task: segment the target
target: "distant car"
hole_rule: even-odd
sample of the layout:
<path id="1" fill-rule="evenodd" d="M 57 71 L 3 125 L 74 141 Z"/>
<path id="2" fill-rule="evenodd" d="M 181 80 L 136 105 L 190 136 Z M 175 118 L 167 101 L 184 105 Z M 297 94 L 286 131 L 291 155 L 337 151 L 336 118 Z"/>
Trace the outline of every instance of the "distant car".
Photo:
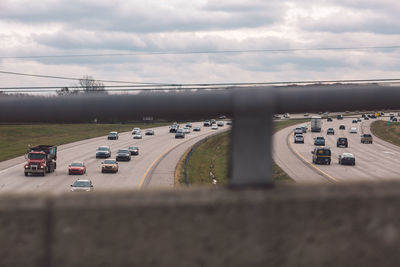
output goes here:
<path id="1" fill-rule="evenodd" d="M 346 137 L 339 137 L 337 140 L 337 147 L 341 147 L 343 146 L 347 148 L 348 146 L 348 141 Z"/>
<path id="2" fill-rule="evenodd" d="M 341 165 L 355 165 L 355 156 L 353 154 L 349 153 L 344 153 L 340 155 L 339 155 L 338 159 L 338 163 Z"/>
<path id="3" fill-rule="evenodd" d="M 303 133 L 307 133 L 308 128 L 306 124 L 304 124 L 299 127 L 301 128 Z"/>
<path id="4" fill-rule="evenodd" d="M 96 158 L 107 158 L 111 157 L 111 151 L 109 146 L 100 146 L 96 151 Z"/>
<path id="5" fill-rule="evenodd" d="M 86 168 L 85 164 L 81 161 L 75 161 L 71 163 L 68 168 L 68 173 L 69 175 L 78 174 L 82 175 L 86 173 Z"/>
<path id="6" fill-rule="evenodd" d="M 376 119 L 376 115 L 374 114 L 373 114 L 369 117 L 372 119 Z"/>
<path id="7" fill-rule="evenodd" d="M 119 149 L 117 152 L 116 156 L 116 160 L 119 161 L 130 161 L 131 159 L 131 154 L 129 150 L 127 149 Z"/>
<path id="8" fill-rule="evenodd" d="M 224 122 L 222 121 L 218 121 L 217 124 L 218 127 L 223 127 L 224 126 Z"/>
<path id="9" fill-rule="evenodd" d="M 394 117 L 390 120 L 393 122 L 397 122 L 398 121 L 396 117 Z"/>
<path id="10" fill-rule="evenodd" d="M 155 134 L 154 130 L 150 129 L 149 129 L 145 131 L 145 135 L 154 135 Z"/>
<path id="11" fill-rule="evenodd" d="M 218 128 L 217 124 L 213 124 L 211 128 L 213 130 L 217 130 Z"/>
<path id="12" fill-rule="evenodd" d="M 232 121 L 231 120 L 227 120 L 226 123 L 228 125 L 232 125 Z"/>
<path id="13" fill-rule="evenodd" d="M 185 138 L 185 133 L 183 129 L 178 129 L 175 134 L 175 138 L 177 139 L 178 138 Z"/>
<path id="14" fill-rule="evenodd" d="M 101 171 L 102 173 L 106 172 L 110 172 L 117 173 L 118 171 L 118 162 L 114 159 L 106 159 L 108 160 L 104 160 L 104 163 L 103 161 L 101 167 Z"/>
<path id="15" fill-rule="evenodd" d="M 139 155 L 139 147 L 137 146 L 130 146 L 128 149 L 131 155 Z"/>
<path id="16" fill-rule="evenodd" d="M 357 132 L 357 128 L 355 127 L 351 127 L 350 131 L 349 132 L 349 133 L 354 134 L 358 133 Z"/>
<path id="17" fill-rule="evenodd" d="M 362 114 L 362 118 L 363 118 L 367 117 L 366 114 Z"/>
<path id="18" fill-rule="evenodd" d="M 286 113 L 282 116 L 285 118 L 290 118 L 290 114 L 288 113 Z"/>
<path id="19" fill-rule="evenodd" d="M 133 139 L 142 139 L 142 137 L 141 133 L 136 133 L 138 134 L 133 135 Z"/>
<path id="20" fill-rule="evenodd" d="M 313 154 L 312 158 L 312 162 L 315 164 L 326 164 L 330 165 L 331 161 L 331 151 L 329 147 L 321 147 L 323 148 L 317 147 L 311 152 Z"/>
<path id="21" fill-rule="evenodd" d="M 345 125 L 340 125 L 339 128 L 339 130 L 345 130 Z"/>
<path id="22" fill-rule="evenodd" d="M 210 127 L 211 126 L 211 122 L 208 120 L 207 120 L 203 122 L 203 126 L 206 127 Z"/>
<path id="23" fill-rule="evenodd" d="M 359 116 L 357 119 L 358 122 L 361 122 L 361 118 Z"/>
<path id="24" fill-rule="evenodd" d="M 294 132 L 295 136 L 297 134 L 302 134 L 303 133 L 303 129 L 301 127 L 297 127 L 298 128 L 295 128 Z"/>
<path id="25" fill-rule="evenodd" d="M 302 134 L 295 134 L 294 137 L 294 143 L 304 143 L 304 138 Z"/>
<path id="26" fill-rule="evenodd" d="M 187 122 L 185 126 L 185 127 L 192 128 L 192 124 L 189 122 Z"/>
<path id="27" fill-rule="evenodd" d="M 358 123 L 358 121 L 359 120 L 356 119 L 352 120 L 352 123 Z"/>
<path id="28" fill-rule="evenodd" d="M 114 131 L 113 131 L 111 132 L 110 132 L 107 139 L 110 140 L 118 140 L 118 133 Z"/>
<path id="29" fill-rule="evenodd" d="M 93 184 L 92 184 L 91 180 L 85 179 L 78 179 L 71 185 L 70 186 L 70 191 L 73 192 L 89 192 L 94 190 Z"/>
<path id="30" fill-rule="evenodd" d="M 337 115 L 337 120 L 343 120 L 343 115 Z"/>
<path id="31" fill-rule="evenodd" d="M 369 118 L 368 117 L 364 117 L 364 120 L 369 120 Z"/>
<path id="32" fill-rule="evenodd" d="M 332 122 L 333 121 L 331 117 L 328 117 L 327 120 L 328 122 Z"/>
<path id="33" fill-rule="evenodd" d="M 327 135 L 331 134 L 334 135 L 335 133 L 333 128 L 328 128 L 327 131 Z"/>
<path id="34" fill-rule="evenodd" d="M 185 133 L 185 134 L 190 133 L 190 128 L 186 127 L 183 128 L 183 129 Z"/>
<path id="35" fill-rule="evenodd" d="M 277 120 L 282 118 L 281 117 L 281 116 L 274 114 L 273 117 L 273 119 Z"/>
<path id="36" fill-rule="evenodd" d="M 306 113 L 305 112 L 304 117 L 308 117 L 309 115 L 310 114 Z"/>
<path id="37" fill-rule="evenodd" d="M 175 132 L 179 129 L 179 125 L 175 124 L 174 123 L 171 127 L 170 125 L 170 129 L 169 132 L 172 133 L 177 133 Z"/>
<path id="38" fill-rule="evenodd" d="M 202 129 L 198 126 L 197 126 L 193 128 L 193 131 L 199 131 Z"/>
<path id="39" fill-rule="evenodd" d="M 361 143 L 366 144 L 364 143 L 368 143 L 372 144 L 373 142 L 373 138 L 371 134 L 361 134 Z"/>
<path id="40" fill-rule="evenodd" d="M 139 128 L 134 128 L 132 131 L 132 135 L 134 135 L 138 133 L 141 133 L 141 129 Z"/>
<path id="41" fill-rule="evenodd" d="M 314 138 L 314 145 L 319 146 L 325 146 L 325 138 L 321 136 L 318 136 Z"/>

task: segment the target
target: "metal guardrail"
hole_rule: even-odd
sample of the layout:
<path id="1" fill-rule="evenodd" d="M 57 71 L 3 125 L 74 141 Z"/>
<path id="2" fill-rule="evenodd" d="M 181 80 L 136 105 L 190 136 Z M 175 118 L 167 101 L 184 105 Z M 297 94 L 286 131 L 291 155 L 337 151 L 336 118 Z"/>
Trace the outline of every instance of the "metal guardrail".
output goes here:
<path id="1" fill-rule="evenodd" d="M 230 186 L 269 186 L 273 184 L 271 167 L 272 155 L 272 114 L 277 113 L 293 113 L 327 111 L 333 112 L 363 110 L 400 109 L 400 87 L 396 86 L 370 85 L 362 85 L 320 85 L 277 87 L 264 87 L 232 88 L 228 90 L 166 93 L 148 93 L 132 95 L 88 95 L 61 97 L 0 97 L 0 122 L 4 123 L 33 122 L 54 122 L 61 123 L 115 120 L 122 121 L 136 119 L 149 116 L 174 120 L 201 119 L 222 115 L 232 116 L 233 120 L 230 169 Z"/>

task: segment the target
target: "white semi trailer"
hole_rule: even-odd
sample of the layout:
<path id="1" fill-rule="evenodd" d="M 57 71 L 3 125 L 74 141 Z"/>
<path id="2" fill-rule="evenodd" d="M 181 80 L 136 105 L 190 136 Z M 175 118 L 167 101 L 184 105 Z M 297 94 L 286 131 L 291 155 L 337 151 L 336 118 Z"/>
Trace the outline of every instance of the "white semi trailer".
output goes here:
<path id="1" fill-rule="evenodd" d="M 321 117 L 315 116 L 314 115 L 311 119 L 311 132 L 321 132 L 321 123 L 322 125 Z"/>

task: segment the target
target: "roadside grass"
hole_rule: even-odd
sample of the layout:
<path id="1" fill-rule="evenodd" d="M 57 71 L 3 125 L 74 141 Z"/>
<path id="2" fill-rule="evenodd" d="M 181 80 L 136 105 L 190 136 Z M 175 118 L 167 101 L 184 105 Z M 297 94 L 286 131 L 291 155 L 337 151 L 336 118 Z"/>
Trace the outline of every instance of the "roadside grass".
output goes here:
<path id="1" fill-rule="evenodd" d="M 229 160 L 230 138 L 230 131 L 222 133 L 210 138 L 204 143 L 197 147 L 189 158 L 187 166 L 187 175 L 189 184 L 194 185 L 212 184 L 214 179 L 216 180 L 218 185 L 223 185 L 228 183 L 228 168 Z M 293 180 L 274 162 L 272 162 L 273 176 L 276 182 L 292 182 Z M 274 130 L 275 132 L 287 127 L 297 124 L 309 121 L 311 119 L 297 119 L 295 120 L 289 120 L 275 121 Z M 184 161 L 187 153 L 181 158 L 176 170 L 176 184 L 185 184 L 184 175 Z"/>
<path id="2" fill-rule="evenodd" d="M 373 134 L 382 139 L 396 145 L 400 146 L 400 122 L 391 122 L 389 126 L 387 121 L 379 120 L 375 121 L 371 124 L 371 130 Z"/>
<path id="3" fill-rule="evenodd" d="M 28 144 L 32 145 L 45 144 L 59 145 L 100 136 L 106 136 L 111 131 L 116 131 L 120 132 L 131 131 L 134 127 L 147 128 L 166 125 L 170 123 L 134 123 L 130 124 L 20 124 L 0 125 L 0 161 L 2 161 L 26 154 Z"/>

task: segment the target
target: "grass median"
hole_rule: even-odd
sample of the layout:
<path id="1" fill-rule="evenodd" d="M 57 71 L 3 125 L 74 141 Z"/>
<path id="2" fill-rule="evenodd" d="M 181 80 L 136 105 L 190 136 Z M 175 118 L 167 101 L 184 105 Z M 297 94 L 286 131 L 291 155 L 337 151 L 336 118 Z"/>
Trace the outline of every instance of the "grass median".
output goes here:
<path id="1" fill-rule="evenodd" d="M 388 121 L 378 120 L 372 123 L 370 128 L 372 133 L 379 138 L 396 145 L 400 146 L 400 122 L 390 122 L 389 126 Z"/>
<path id="2" fill-rule="evenodd" d="M 28 144 L 32 145 L 45 144 L 59 145 L 96 137 L 101 136 L 106 136 L 111 131 L 123 132 L 130 131 L 135 127 L 146 128 L 168 125 L 170 123 L 134 123 L 130 124 L 29 124 L 0 125 L 0 161 L 2 161 L 26 154 Z"/>
<path id="3" fill-rule="evenodd" d="M 187 168 L 187 175 L 189 183 L 195 185 L 212 184 L 214 178 L 217 182 L 217 184 L 226 184 L 228 181 L 228 172 L 230 141 L 230 132 L 225 132 L 212 137 L 211 137 L 205 142 L 197 147 L 191 155 L 188 161 Z M 274 161 L 272 164 L 274 180 L 278 182 L 291 182 L 292 180 Z M 274 121 L 274 130 L 275 132 L 287 127 L 297 124 L 309 121 L 311 119 L 303 119 L 299 120 L 292 120 Z M 185 154 L 178 165 L 176 172 L 176 182 L 180 184 L 185 184 L 184 175 L 184 160 L 187 154 Z"/>

